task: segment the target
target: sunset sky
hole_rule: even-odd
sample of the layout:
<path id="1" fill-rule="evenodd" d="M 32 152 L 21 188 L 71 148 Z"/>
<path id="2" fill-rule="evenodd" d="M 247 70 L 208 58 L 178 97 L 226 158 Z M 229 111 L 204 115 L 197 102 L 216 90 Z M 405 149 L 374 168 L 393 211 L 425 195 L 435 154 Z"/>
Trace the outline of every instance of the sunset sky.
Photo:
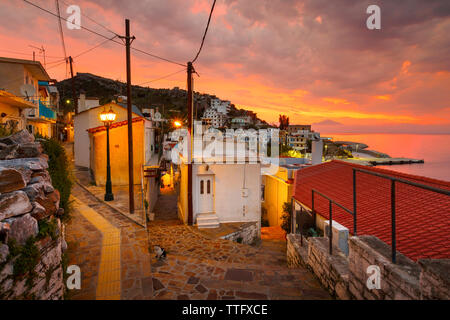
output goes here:
<path id="1" fill-rule="evenodd" d="M 450 133 L 450 0 L 369 1 L 332 0 L 218 0 L 203 50 L 194 66 L 201 77 L 195 76 L 195 90 L 229 100 L 237 106 L 257 112 L 259 117 L 269 122 L 277 122 L 279 113 L 288 115 L 292 124 L 313 124 L 313 128 L 322 132 L 379 132 Z M 66 3 L 79 5 L 84 14 L 120 34 L 124 34 L 124 18 L 130 18 L 132 34 L 137 37 L 132 46 L 184 64 L 194 57 L 200 44 L 213 0 L 153 0 L 143 1 L 100 0 L 94 1 L 60 0 L 62 16 L 68 18 Z M 65 64 L 53 68 L 51 62 L 59 60 L 64 56 L 56 18 L 20 0 L 0 0 L 0 56 L 31 59 L 33 49 L 28 45 L 45 46 L 50 76 L 62 81 L 67 75 Z M 125 81 L 125 47 L 111 42 L 75 60 L 75 71 L 92 73 L 100 76 Z M 132 83 L 137 84 L 162 77 L 183 68 L 139 53 L 132 53 Z M 102 42 L 103 38 L 83 30 L 69 30 L 63 22 L 63 28 L 68 55 L 74 56 Z M 367 30 L 366 25 L 366 9 L 372 3 L 381 7 L 381 30 Z M 186 87 L 186 75 L 182 72 L 169 78 L 147 84 L 156 88 Z M 114 35 L 82 15 L 81 25 L 110 37 Z M 29 0 L 53 12 L 56 10 L 54 0 Z"/>

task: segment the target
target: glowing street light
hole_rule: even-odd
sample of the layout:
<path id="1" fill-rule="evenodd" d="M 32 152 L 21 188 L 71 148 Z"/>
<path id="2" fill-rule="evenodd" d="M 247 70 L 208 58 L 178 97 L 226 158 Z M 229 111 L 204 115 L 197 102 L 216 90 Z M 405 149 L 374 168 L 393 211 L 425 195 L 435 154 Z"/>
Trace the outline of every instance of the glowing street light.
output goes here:
<path id="1" fill-rule="evenodd" d="M 117 115 L 117 114 L 116 114 L 111 107 L 109 111 L 104 110 L 104 111 L 100 113 L 99 117 L 106 127 L 107 135 L 107 177 L 105 194 L 104 199 L 106 201 L 110 201 L 114 200 L 114 197 L 112 191 L 111 173 L 110 160 L 109 132 L 110 126 L 115 120 Z"/>

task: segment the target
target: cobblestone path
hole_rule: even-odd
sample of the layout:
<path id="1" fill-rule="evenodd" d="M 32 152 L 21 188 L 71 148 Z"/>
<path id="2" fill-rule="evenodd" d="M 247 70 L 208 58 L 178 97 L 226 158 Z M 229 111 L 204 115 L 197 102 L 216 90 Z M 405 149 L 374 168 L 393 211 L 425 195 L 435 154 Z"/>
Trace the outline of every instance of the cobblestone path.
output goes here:
<path id="1" fill-rule="evenodd" d="M 156 220 L 149 223 L 148 228 L 149 248 L 160 244 L 167 252 L 167 258 L 160 262 L 153 256 L 151 264 L 153 291 L 153 298 L 158 299 L 286 299 L 331 299 L 329 295 L 309 271 L 305 269 L 291 269 L 287 267 L 286 256 L 286 242 L 281 240 L 263 240 L 259 246 L 255 247 L 220 239 L 212 239 L 202 234 L 194 227 L 183 225 L 176 217 L 176 198 L 171 192 L 159 196 L 156 212 Z"/>
<path id="2" fill-rule="evenodd" d="M 79 186 L 75 184 L 72 193 L 78 201 L 76 201 L 70 222 L 66 226 L 66 237 L 69 247 L 69 264 L 76 264 L 81 268 L 82 278 L 81 290 L 71 290 L 68 295 L 70 299 L 150 299 L 153 295 L 153 283 L 150 275 L 151 271 L 147 237 L 145 229 L 137 225 L 97 199 Z M 117 272 L 117 264 L 112 263 L 117 248 L 120 253 L 120 276 Z M 94 220 L 88 217 L 98 215 Z M 120 242 L 117 242 L 117 236 L 120 236 Z"/>

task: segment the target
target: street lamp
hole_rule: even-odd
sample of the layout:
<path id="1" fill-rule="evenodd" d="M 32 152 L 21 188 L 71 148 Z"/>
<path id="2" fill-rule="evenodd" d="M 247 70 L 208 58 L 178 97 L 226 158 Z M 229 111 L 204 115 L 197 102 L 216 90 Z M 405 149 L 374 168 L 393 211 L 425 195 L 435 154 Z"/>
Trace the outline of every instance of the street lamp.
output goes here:
<path id="1" fill-rule="evenodd" d="M 180 121 L 176 120 L 173 122 L 173 125 L 177 128 L 178 128 L 182 126 L 182 123 Z"/>
<path id="2" fill-rule="evenodd" d="M 109 111 L 104 110 L 104 111 L 100 113 L 100 119 L 104 124 L 106 126 L 107 136 L 107 173 L 106 190 L 104 198 L 105 201 L 110 201 L 114 200 L 114 196 L 112 192 L 111 174 L 110 161 L 110 154 L 109 137 L 109 133 L 110 125 L 115 121 L 116 117 L 116 114 L 111 107 Z"/>

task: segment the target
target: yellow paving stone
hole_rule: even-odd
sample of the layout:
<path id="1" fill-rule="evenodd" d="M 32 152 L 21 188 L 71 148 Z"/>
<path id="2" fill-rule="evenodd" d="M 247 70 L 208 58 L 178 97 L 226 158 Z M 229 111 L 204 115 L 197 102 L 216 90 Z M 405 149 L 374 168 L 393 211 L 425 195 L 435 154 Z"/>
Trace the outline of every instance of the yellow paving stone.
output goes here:
<path id="1" fill-rule="evenodd" d="M 100 262 L 96 292 L 96 299 L 103 300 L 120 300 L 121 296 L 121 264 L 120 257 L 121 243 L 120 230 L 114 226 L 93 209 L 79 201 L 76 197 L 73 197 L 75 201 L 74 205 L 83 216 L 102 233 L 102 244 Z"/>

